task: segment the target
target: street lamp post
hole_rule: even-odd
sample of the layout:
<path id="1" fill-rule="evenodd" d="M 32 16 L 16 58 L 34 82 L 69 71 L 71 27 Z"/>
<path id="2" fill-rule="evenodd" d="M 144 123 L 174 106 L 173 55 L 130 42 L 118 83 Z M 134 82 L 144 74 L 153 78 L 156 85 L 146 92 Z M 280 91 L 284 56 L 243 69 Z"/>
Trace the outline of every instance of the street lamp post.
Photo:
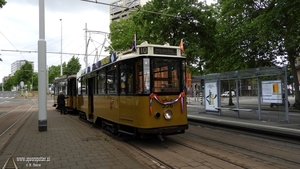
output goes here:
<path id="1" fill-rule="evenodd" d="M 60 74 L 61 77 L 63 75 L 62 64 L 62 19 L 60 19 L 61 23 L 61 59 L 60 57 L 61 61 Z"/>

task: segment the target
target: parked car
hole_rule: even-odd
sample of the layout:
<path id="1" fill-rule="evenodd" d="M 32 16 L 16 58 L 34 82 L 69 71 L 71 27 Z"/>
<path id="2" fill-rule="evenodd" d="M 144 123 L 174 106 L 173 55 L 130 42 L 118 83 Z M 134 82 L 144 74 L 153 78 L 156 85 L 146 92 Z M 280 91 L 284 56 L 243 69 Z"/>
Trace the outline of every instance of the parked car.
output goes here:
<path id="1" fill-rule="evenodd" d="M 229 91 L 225 91 L 225 92 L 221 94 L 221 97 L 229 97 Z M 232 97 L 236 96 L 235 95 L 235 92 L 233 91 L 231 91 Z"/>

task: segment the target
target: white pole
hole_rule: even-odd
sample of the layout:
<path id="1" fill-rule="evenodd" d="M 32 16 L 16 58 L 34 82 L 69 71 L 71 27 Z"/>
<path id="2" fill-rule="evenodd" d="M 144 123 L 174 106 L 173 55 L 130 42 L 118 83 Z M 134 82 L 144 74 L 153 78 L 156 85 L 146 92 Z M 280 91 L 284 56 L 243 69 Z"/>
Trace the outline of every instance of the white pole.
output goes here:
<path id="1" fill-rule="evenodd" d="M 46 88 L 46 75 L 47 77 L 46 70 L 46 51 L 45 30 L 45 5 L 44 0 L 39 0 L 39 30 L 38 51 L 38 129 L 40 132 L 43 131 L 47 131 L 47 107 Z"/>

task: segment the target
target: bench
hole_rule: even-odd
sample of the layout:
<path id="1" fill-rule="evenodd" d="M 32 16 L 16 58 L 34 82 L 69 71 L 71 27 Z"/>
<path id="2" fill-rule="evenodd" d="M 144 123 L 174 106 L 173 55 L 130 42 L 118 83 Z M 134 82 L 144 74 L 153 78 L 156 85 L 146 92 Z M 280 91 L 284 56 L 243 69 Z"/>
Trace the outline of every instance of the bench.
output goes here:
<path id="1" fill-rule="evenodd" d="M 251 109 L 237 108 L 232 108 L 231 110 L 237 113 L 237 117 L 239 118 L 240 116 L 239 115 L 240 111 L 254 112 L 252 113 L 257 114 L 257 110 Z"/>
<path id="2" fill-rule="evenodd" d="M 225 107 L 215 107 L 216 111 L 217 109 L 219 113 L 220 116 L 221 114 L 223 109 L 224 110 L 231 110 L 231 108 Z"/>

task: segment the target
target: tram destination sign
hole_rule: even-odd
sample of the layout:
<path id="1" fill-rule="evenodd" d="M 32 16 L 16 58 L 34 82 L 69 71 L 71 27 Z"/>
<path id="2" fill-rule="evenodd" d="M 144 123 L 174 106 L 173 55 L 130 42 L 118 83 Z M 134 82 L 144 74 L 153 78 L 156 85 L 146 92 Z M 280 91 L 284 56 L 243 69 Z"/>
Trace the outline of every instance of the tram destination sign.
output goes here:
<path id="1" fill-rule="evenodd" d="M 177 55 L 177 49 L 163 48 L 159 47 L 155 47 L 153 48 L 154 50 L 153 49 L 154 54 L 171 55 Z"/>

